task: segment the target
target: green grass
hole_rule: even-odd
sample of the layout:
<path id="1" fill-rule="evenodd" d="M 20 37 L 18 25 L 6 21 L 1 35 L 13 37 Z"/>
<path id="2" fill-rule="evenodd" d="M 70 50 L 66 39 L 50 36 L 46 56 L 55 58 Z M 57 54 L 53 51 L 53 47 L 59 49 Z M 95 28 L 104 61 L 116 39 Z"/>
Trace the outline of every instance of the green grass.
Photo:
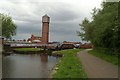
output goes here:
<path id="1" fill-rule="evenodd" d="M 118 65 L 118 57 L 115 55 L 113 55 L 101 52 L 97 50 L 93 50 L 89 51 L 89 53 L 104 60 L 109 62 L 115 65 Z"/>
<path id="2" fill-rule="evenodd" d="M 13 50 L 20 51 L 40 51 L 40 48 L 17 48 Z"/>
<path id="3" fill-rule="evenodd" d="M 87 76 L 83 69 L 83 68 L 77 56 L 77 52 L 81 51 L 79 50 L 81 49 L 72 49 L 68 50 L 65 50 L 59 51 L 56 53 L 64 54 L 64 55 L 60 60 L 57 66 L 55 66 L 59 69 L 57 71 L 53 76 L 53 78 L 87 78 Z"/>

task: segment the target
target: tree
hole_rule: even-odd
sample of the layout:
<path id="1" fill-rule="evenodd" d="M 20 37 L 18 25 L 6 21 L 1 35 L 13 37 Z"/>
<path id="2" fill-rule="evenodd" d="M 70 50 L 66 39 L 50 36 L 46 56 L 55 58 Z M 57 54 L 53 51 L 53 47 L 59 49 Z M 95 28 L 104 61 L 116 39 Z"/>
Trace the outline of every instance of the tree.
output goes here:
<path id="1" fill-rule="evenodd" d="M 81 25 L 80 25 L 83 31 L 81 31 L 79 32 L 79 36 L 82 36 L 80 37 L 85 39 L 83 40 L 87 40 L 91 41 L 92 44 L 96 47 L 107 48 L 112 51 L 118 52 L 119 50 L 120 44 L 119 46 L 120 41 L 118 37 L 119 37 L 120 34 L 119 31 L 118 23 L 119 25 L 118 16 L 118 3 L 116 2 L 103 2 L 102 5 L 102 9 L 98 9 L 94 8 L 92 14 L 91 12 L 92 16 L 92 21 L 87 20 L 86 18 L 82 21 Z"/>
<path id="2" fill-rule="evenodd" d="M 89 20 L 86 18 L 81 22 L 83 23 L 79 24 L 81 26 L 81 30 L 83 31 L 77 33 L 79 34 L 77 35 L 81 36 L 82 40 L 89 41 L 90 40 L 89 35 L 89 31 L 90 31 L 88 26 L 90 26 Z"/>
<path id="3" fill-rule="evenodd" d="M 0 26 L 0 28 L 2 31 L 2 36 L 6 38 L 7 39 L 11 39 L 12 36 L 16 34 L 16 29 L 17 27 L 10 16 L 9 15 L 1 14 L 0 12 L 0 17 L 2 22 L 2 26 Z"/>

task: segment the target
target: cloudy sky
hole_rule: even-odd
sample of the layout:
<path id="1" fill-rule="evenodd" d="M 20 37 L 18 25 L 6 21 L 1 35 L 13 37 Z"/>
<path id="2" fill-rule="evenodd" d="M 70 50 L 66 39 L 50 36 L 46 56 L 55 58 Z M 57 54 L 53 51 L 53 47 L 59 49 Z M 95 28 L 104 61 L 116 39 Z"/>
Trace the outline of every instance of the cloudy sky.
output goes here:
<path id="1" fill-rule="evenodd" d="M 90 13 L 94 7 L 100 8 L 100 4 L 101 4 L 103 0 L 1 0 L 0 3 L 0 13 L 10 14 L 8 15 L 10 15 L 17 26 L 17 32 L 16 36 L 13 37 L 13 39 L 19 39 L 23 40 L 24 39 L 28 39 L 31 35 L 32 34 L 39 36 L 41 36 L 42 24 L 41 19 L 42 21 L 42 16 L 46 14 L 49 16 L 50 16 L 50 37 L 49 35 L 50 41 L 61 41 L 59 42 L 66 41 L 81 41 L 80 37 L 77 36 L 76 31 L 79 31 L 80 29 L 79 22 L 80 24 L 85 17 L 86 17 L 89 19 L 91 19 L 91 15 Z"/>

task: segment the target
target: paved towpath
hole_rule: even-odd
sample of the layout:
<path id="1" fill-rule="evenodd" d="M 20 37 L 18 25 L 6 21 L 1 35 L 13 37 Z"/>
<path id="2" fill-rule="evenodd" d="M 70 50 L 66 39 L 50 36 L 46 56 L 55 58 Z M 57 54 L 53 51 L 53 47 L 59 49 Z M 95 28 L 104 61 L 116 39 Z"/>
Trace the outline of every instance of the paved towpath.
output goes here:
<path id="1" fill-rule="evenodd" d="M 80 59 L 81 62 L 84 68 L 86 73 L 87 73 L 88 78 L 118 78 L 118 66 L 112 64 L 99 58 L 92 55 L 88 53 L 88 50 L 84 50 L 82 51 L 77 54 Z"/>

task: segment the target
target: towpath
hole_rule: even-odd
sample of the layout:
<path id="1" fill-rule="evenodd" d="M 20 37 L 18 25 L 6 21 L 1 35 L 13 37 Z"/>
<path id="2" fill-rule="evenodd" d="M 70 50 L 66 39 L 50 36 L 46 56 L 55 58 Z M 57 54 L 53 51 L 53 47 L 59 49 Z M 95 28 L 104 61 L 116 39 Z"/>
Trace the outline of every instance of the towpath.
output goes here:
<path id="1" fill-rule="evenodd" d="M 80 52 L 76 55 L 79 57 L 82 64 L 84 68 L 86 73 L 87 73 L 88 78 L 118 78 L 118 66 L 112 64 L 99 58 L 92 55 L 88 53 L 88 50 L 84 50 Z"/>

